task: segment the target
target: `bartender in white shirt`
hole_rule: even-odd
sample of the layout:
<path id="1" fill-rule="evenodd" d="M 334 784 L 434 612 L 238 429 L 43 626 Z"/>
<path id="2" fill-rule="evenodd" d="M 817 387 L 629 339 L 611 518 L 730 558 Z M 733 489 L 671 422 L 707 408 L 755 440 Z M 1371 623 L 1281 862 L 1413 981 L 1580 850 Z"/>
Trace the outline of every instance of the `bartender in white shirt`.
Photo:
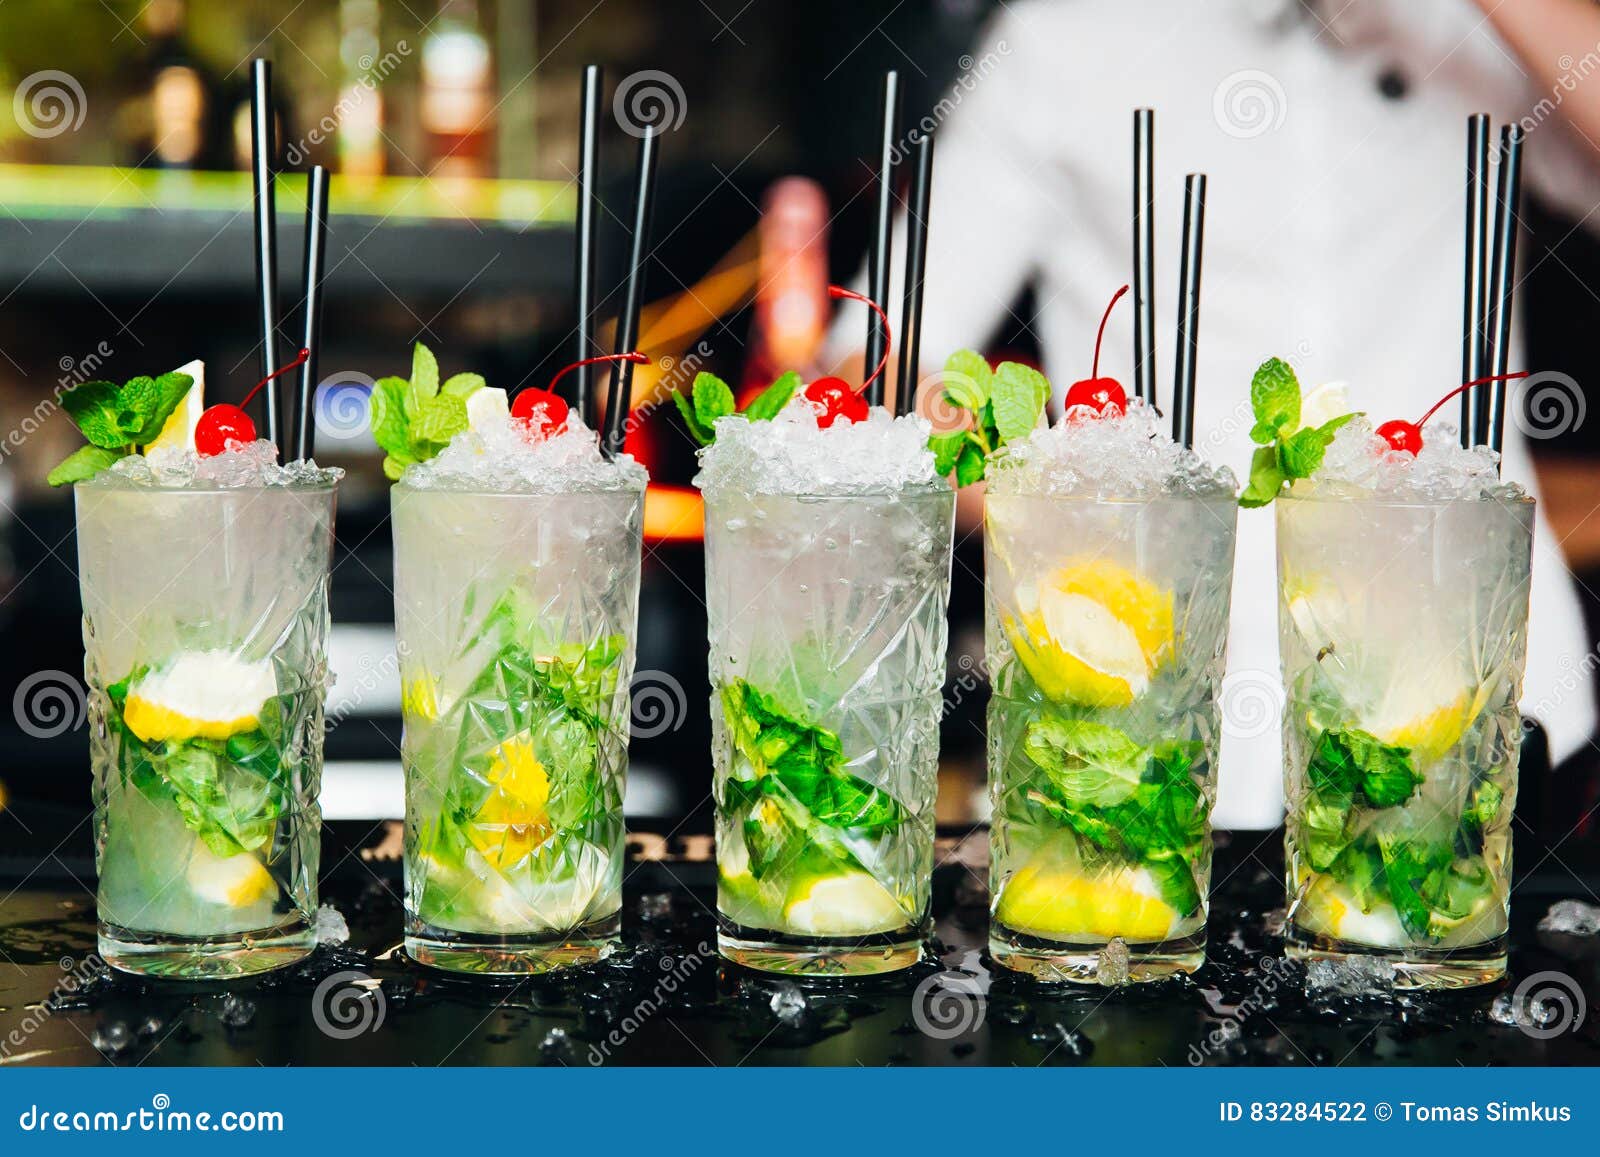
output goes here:
<path id="1" fill-rule="evenodd" d="M 1007 5 L 988 29 L 965 79 L 950 90 L 939 125 L 922 342 L 925 372 L 954 350 L 992 339 L 1024 284 L 1034 285 L 1045 370 L 1058 388 L 1088 374 L 1096 327 L 1111 292 L 1131 278 L 1131 110 L 1156 109 L 1156 339 L 1160 396 L 1169 395 L 1184 173 L 1209 173 L 1195 448 L 1246 477 L 1249 458 L 1248 384 L 1255 366 L 1272 354 L 1291 361 L 1305 387 L 1336 378 L 1348 382 L 1349 402 L 1380 420 L 1415 416 L 1459 383 L 1466 117 L 1480 110 L 1529 130 L 1523 161 L 1528 190 L 1591 227 L 1600 226 L 1600 150 L 1550 102 L 1553 64 L 1524 70 L 1500 34 L 1531 54 L 1550 47 L 1533 31 L 1549 21 L 1490 19 L 1469 0 L 1139 0 L 1028 0 Z M 1547 732 L 1554 763 L 1589 743 L 1596 719 L 1584 655 L 1591 647 L 1561 548 L 1542 518 L 1536 530 L 1530 641 L 1522 706 Z M 1271 510 L 1241 511 L 1225 694 L 1258 694 L 1278 679 Z M 1216 820 L 1223 827 L 1268 827 L 1281 822 L 1281 750 L 1277 726 L 1224 729 Z M 1132 383 L 1131 309 L 1113 312 L 1101 371 Z M 1535 491 L 1526 443 L 1514 427 L 1506 435 L 1504 475 Z M 841 357 L 861 344 L 859 318 L 841 318 L 829 345 Z M 1552 10 L 1594 15 L 1586 0 L 1529 0 L 1529 7 Z M 1524 368 L 1519 333 L 1510 366 Z M 1521 274 L 1539 258 L 1523 249 Z"/>

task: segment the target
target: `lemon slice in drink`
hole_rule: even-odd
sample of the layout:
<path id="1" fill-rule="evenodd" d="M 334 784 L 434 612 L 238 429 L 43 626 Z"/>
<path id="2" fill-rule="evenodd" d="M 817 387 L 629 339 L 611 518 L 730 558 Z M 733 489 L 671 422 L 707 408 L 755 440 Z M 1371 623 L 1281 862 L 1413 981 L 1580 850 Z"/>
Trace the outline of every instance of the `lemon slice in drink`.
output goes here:
<path id="1" fill-rule="evenodd" d="M 1347 383 L 1343 381 L 1330 381 L 1316 386 L 1306 393 L 1301 401 L 1300 422 L 1299 429 L 1318 428 L 1327 422 L 1350 412 L 1347 391 Z"/>
<path id="2" fill-rule="evenodd" d="M 525 858 L 550 835 L 548 808 L 550 785 L 548 773 L 536 756 L 531 743 L 525 735 L 501 743 L 491 753 L 487 779 L 494 789 L 479 808 L 468 834 L 473 845 L 497 871 L 502 871 Z"/>
<path id="3" fill-rule="evenodd" d="M 144 449 L 146 454 L 156 450 L 185 449 L 193 451 L 196 447 L 195 430 L 204 409 L 204 362 L 195 360 L 179 368 L 176 372 L 192 376 L 192 384 L 157 436 Z"/>
<path id="4" fill-rule="evenodd" d="M 1415 763 L 1420 767 L 1436 761 L 1457 744 L 1485 706 L 1488 689 L 1480 686 L 1475 691 L 1460 674 L 1439 668 L 1428 679 L 1400 680 L 1384 698 L 1382 707 L 1376 718 L 1366 719 L 1368 729 L 1383 742 L 1410 749 Z"/>
<path id="5" fill-rule="evenodd" d="M 1036 590 L 1019 588 L 1020 618 L 1007 619 L 1005 626 L 1018 657 L 1045 695 L 1054 700 L 1104 707 L 1125 707 L 1147 690 L 1151 676 L 1165 658 L 1173 639 L 1172 597 L 1136 573 L 1111 560 L 1098 559 L 1059 568 Z"/>
<path id="6" fill-rule="evenodd" d="M 487 427 L 506 424 L 510 418 L 508 395 L 505 389 L 483 386 L 473 392 L 464 399 L 469 429 L 475 432 L 480 432 Z"/>
<path id="7" fill-rule="evenodd" d="M 856 869 L 799 882 L 792 889 L 783 915 L 790 930 L 803 934 L 853 936 L 893 931 L 907 924 L 907 915 L 890 893 L 870 874 Z"/>
<path id="8" fill-rule="evenodd" d="M 197 841 L 186 872 L 187 881 L 195 896 L 211 903 L 236 908 L 246 907 L 259 902 L 276 900 L 279 890 L 277 884 L 260 860 L 254 854 L 242 853 L 226 857 L 218 856 L 202 843 Z"/>
<path id="9" fill-rule="evenodd" d="M 1401 948 L 1411 942 L 1392 904 L 1380 902 L 1369 912 L 1364 911 L 1350 890 L 1329 876 L 1317 876 L 1295 907 L 1295 921 L 1309 931 L 1357 945 L 1382 948 Z"/>
<path id="10" fill-rule="evenodd" d="M 147 672 L 130 686 L 124 708 L 123 723 L 145 743 L 199 739 L 223 740 L 259 727 L 260 713 L 266 701 L 278 692 L 271 660 L 247 661 L 227 650 L 183 653 L 170 663 Z"/>
<path id="11" fill-rule="evenodd" d="M 1160 898 L 1159 886 L 1144 868 L 1126 868 L 1091 877 L 1060 865 L 1027 864 L 1005 882 L 995 914 L 999 921 L 1013 930 L 1050 939 L 1108 939 L 1114 937 L 1136 942 L 1152 942 L 1167 938 L 1180 915 Z"/>

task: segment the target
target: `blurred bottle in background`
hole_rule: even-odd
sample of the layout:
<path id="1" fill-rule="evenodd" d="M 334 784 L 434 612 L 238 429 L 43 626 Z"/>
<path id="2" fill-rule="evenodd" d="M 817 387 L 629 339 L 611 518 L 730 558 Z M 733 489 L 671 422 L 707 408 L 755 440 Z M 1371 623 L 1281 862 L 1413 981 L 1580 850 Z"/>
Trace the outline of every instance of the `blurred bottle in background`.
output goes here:
<path id="1" fill-rule="evenodd" d="M 432 176 L 443 178 L 486 177 L 493 144 L 493 64 L 490 44 L 480 28 L 476 0 L 440 0 L 438 17 L 428 31 L 422 47 L 422 79 L 421 122 L 426 137 Z"/>
<path id="2" fill-rule="evenodd" d="M 338 169 L 348 177 L 378 177 L 386 171 L 386 157 L 383 133 L 384 109 L 381 86 L 363 82 L 381 55 L 379 0 L 341 0 L 339 9 L 341 86 L 338 107 L 341 113 L 338 129 Z"/>
<path id="3" fill-rule="evenodd" d="M 807 375 L 815 366 L 829 318 L 827 197 L 821 186 L 808 178 L 787 177 L 771 185 L 764 199 L 759 227 L 759 274 L 750 347 L 743 383 L 745 390 L 762 388 L 780 374 L 795 369 Z"/>
<path id="4" fill-rule="evenodd" d="M 220 107 L 218 87 L 190 46 L 187 35 L 187 10 L 183 0 L 151 0 L 140 16 L 145 44 L 135 93 L 123 110 L 134 129 L 130 134 L 128 163 L 152 168 L 189 169 L 224 166 L 227 162 L 226 130 L 217 115 Z"/>

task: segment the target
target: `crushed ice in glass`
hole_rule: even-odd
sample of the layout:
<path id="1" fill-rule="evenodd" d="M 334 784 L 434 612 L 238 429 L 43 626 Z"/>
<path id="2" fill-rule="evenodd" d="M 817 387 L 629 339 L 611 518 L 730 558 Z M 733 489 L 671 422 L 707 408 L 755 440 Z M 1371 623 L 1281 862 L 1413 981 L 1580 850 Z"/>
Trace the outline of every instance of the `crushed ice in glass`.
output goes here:
<path id="1" fill-rule="evenodd" d="M 1099 417 L 1082 417 L 1081 408 L 1051 426 L 1039 428 L 1025 439 L 1008 444 L 990 461 L 989 488 L 997 494 L 1037 494 L 1066 497 L 1148 498 L 1168 494 L 1209 497 L 1231 495 L 1237 492 L 1237 480 L 1229 468 L 1213 466 L 1169 437 L 1165 420 L 1141 399 L 1131 399 L 1125 412 L 1114 411 Z"/>
<path id="2" fill-rule="evenodd" d="M 707 493 L 720 489 L 753 494 L 838 494 L 891 492 L 909 487 L 941 484 L 934 471 L 934 456 L 926 445 L 932 427 L 920 416 L 893 417 L 882 407 L 873 407 L 865 421 L 853 423 L 838 421 L 826 429 L 819 426 L 812 404 L 797 396 L 774 419 L 753 421 L 737 415 L 716 420 L 716 442 L 700 451 L 700 470 L 693 482 Z"/>
<path id="3" fill-rule="evenodd" d="M 122 458 L 81 486 L 131 486 L 158 489 L 187 489 L 328 486 L 344 476 L 343 469 L 319 467 L 314 460 L 296 460 L 280 466 L 274 444 L 264 439 L 246 443 L 231 441 L 223 454 L 204 457 L 184 447 L 160 448 L 148 455 L 132 455 Z"/>
<path id="4" fill-rule="evenodd" d="M 551 494 L 600 490 L 643 490 L 648 479 L 647 471 L 628 454 L 609 461 L 600 453 L 598 437 L 574 412 L 560 431 L 542 439 L 526 437 L 521 423 L 506 416 L 485 419 L 475 428 L 458 433 L 436 458 L 408 467 L 401 480 L 410 488 L 453 491 Z"/>
<path id="5" fill-rule="evenodd" d="M 1379 956 L 1352 955 L 1337 959 L 1325 958 L 1311 960 L 1306 969 L 1305 990 L 1309 996 L 1364 998 L 1391 996 L 1394 990 L 1395 970 L 1392 962 Z"/>
<path id="6" fill-rule="evenodd" d="M 1417 455 L 1395 451 L 1378 435 L 1370 418 L 1359 414 L 1337 432 L 1313 478 L 1295 481 L 1291 493 L 1298 497 L 1366 499 L 1374 496 L 1404 500 L 1479 499 L 1525 499 L 1526 493 L 1516 484 L 1502 481 L 1498 473 L 1499 456 L 1483 445 L 1469 449 L 1460 446 L 1456 427 L 1447 422 L 1432 422 L 1423 431 L 1423 446 Z"/>
<path id="7" fill-rule="evenodd" d="M 1542 932 L 1562 933 L 1580 936 L 1593 936 L 1600 932 L 1600 907 L 1577 900 L 1568 899 L 1556 902 L 1538 922 L 1537 929 Z"/>

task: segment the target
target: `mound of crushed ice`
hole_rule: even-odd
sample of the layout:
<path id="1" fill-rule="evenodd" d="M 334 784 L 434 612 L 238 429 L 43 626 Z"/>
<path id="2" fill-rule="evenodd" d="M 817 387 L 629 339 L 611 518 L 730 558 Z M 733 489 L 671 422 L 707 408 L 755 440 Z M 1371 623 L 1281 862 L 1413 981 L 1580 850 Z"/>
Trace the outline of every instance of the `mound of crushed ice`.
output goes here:
<path id="1" fill-rule="evenodd" d="M 1146 498 L 1169 494 L 1216 497 L 1237 493 L 1237 480 L 1229 468 L 1213 466 L 1167 436 L 1165 419 L 1140 399 L 1132 399 L 1124 413 L 1088 418 L 1074 416 L 1034 431 L 1028 438 L 1008 444 L 993 459 L 988 470 L 989 488 L 996 494 L 1037 494 L 1068 497 Z"/>
<path id="2" fill-rule="evenodd" d="M 477 428 L 459 433 L 436 458 L 408 467 L 401 483 L 415 489 L 547 494 L 599 490 L 643 490 L 648 480 L 647 470 L 627 454 L 608 461 L 600 452 L 597 435 L 573 412 L 562 431 L 544 439 L 527 439 L 520 423 L 504 415 L 483 420 Z"/>
<path id="3" fill-rule="evenodd" d="M 762 494 L 835 494 L 888 492 L 921 485 L 943 485 L 935 473 L 934 458 L 926 443 L 932 428 L 925 419 L 914 415 L 895 417 L 875 406 L 864 422 L 839 422 L 821 429 L 811 404 L 797 396 L 773 420 L 751 420 L 738 416 L 723 417 L 715 423 L 716 442 L 700 451 L 700 470 L 693 481 L 705 492 L 726 491 Z"/>
<path id="4" fill-rule="evenodd" d="M 232 442 L 223 454 L 202 457 L 192 450 L 177 447 L 158 449 L 147 456 L 134 454 L 121 459 L 84 484 L 90 485 L 149 487 L 155 489 L 285 487 L 330 485 L 345 475 L 343 469 L 320 467 L 312 460 L 298 460 L 279 465 L 275 445 L 264 439 L 246 443 Z"/>
<path id="5" fill-rule="evenodd" d="M 1394 450 L 1377 434 L 1370 418 L 1359 414 L 1337 432 L 1313 478 L 1296 481 L 1290 493 L 1297 497 L 1368 499 L 1374 497 L 1410 500 L 1481 499 L 1523 499 L 1527 494 L 1516 484 L 1503 482 L 1497 471 L 1498 455 L 1486 447 L 1462 448 L 1456 427 L 1447 422 L 1430 422 L 1423 430 L 1423 447 L 1415 456 Z"/>

